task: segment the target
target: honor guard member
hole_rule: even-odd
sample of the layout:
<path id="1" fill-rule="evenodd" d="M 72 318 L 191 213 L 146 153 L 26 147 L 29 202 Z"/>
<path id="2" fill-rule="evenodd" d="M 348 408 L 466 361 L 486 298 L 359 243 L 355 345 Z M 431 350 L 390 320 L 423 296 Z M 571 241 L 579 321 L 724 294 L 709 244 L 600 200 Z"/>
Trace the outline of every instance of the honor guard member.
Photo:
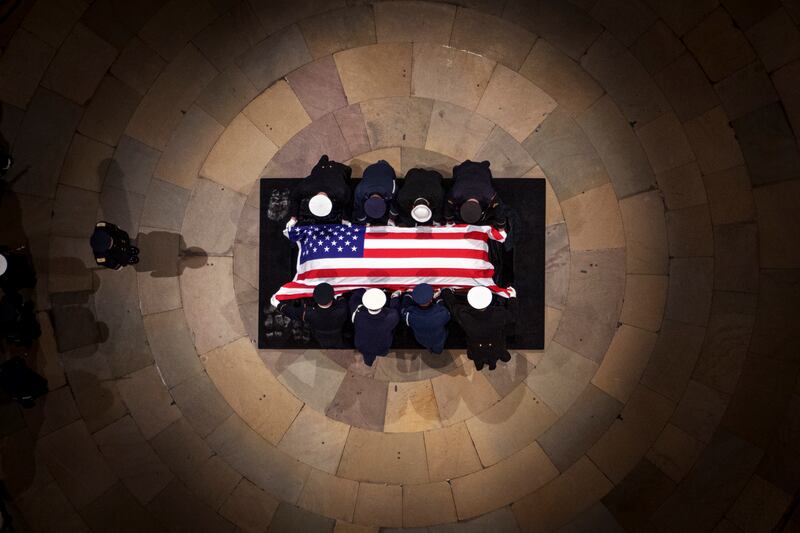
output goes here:
<path id="1" fill-rule="evenodd" d="M 98 265 L 108 268 L 118 270 L 130 264 L 135 264 L 139 262 L 139 249 L 131 245 L 128 233 L 111 223 L 100 221 L 96 225 L 90 241 L 94 256 Z"/>
<path id="2" fill-rule="evenodd" d="M 513 332 L 512 328 L 516 321 L 517 309 L 517 301 L 515 292 L 509 288 L 513 296 L 507 300 L 506 305 L 493 304 L 493 296 L 488 287 L 472 287 L 467 294 L 467 304 L 450 289 L 443 290 L 444 297 L 456 322 L 460 324 L 467 337 L 467 355 L 474 363 L 477 370 L 482 370 L 484 365 L 488 365 L 490 371 L 495 369 L 497 360 L 508 362 L 511 357 L 506 347 L 506 337 Z"/>
<path id="3" fill-rule="evenodd" d="M 351 192 L 349 181 L 352 171 L 350 167 L 341 163 L 329 160 L 328 155 L 323 155 L 313 169 L 310 175 L 301 180 L 292 190 L 289 197 L 289 214 L 290 218 L 286 225 L 286 230 L 298 223 L 302 225 L 315 224 L 336 224 L 341 223 L 350 206 Z"/>
<path id="4" fill-rule="evenodd" d="M 491 225 L 499 229 L 504 229 L 506 225 L 506 219 L 501 201 L 492 185 L 492 175 L 489 161 L 477 162 L 468 160 L 453 168 L 453 182 L 445 203 L 445 219 L 447 223 L 461 222 L 469 224 L 484 225 Z"/>
<path id="5" fill-rule="evenodd" d="M 313 293 L 313 301 L 304 301 L 282 302 L 277 306 L 280 312 L 291 319 L 301 321 L 308 324 L 314 336 L 322 348 L 345 348 L 345 343 L 343 337 L 343 328 L 349 317 L 348 306 L 344 299 L 335 297 L 334 290 L 330 284 L 322 282 L 315 287 Z"/>
<path id="6" fill-rule="evenodd" d="M 450 320 L 450 313 L 442 300 L 438 298 L 441 291 L 434 291 L 433 287 L 425 282 L 416 286 L 411 293 L 404 294 L 402 302 L 401 315 L 406 325 L 412 329 L 415 339 L 424 347 L 435 354 L 442 354 L 448 333 L 447 325 Z"/>
<path id="7" fill-rule="evenodd" d="M 364 171 L 362 179 L 355 188 L 353 220 L 356 224 L 367 224 L 384 225 L 388 223 L 394 224 L 393 218 L 398 214 L 394 211 L 394 197 L 396 172 L 386 160 L 381 160 L 376 163 L 369 165 Z"/>
<path id="8" fill-rule="evenodd" d="M 398 221 L 401 226 L 409 226 L 439 224 L 443 223 L 443 216 L 442 209 L 445 195 L 441 174 L 434 170 L 415 168 L 408 171 L 406 175 L 401 188 L 396 197 L 396 210 L 398 214 Z"/>
<path id="9" fill-rule="evenodd" d="M 37 280 L 35 271 L 32 267 L 28 258 L 24 254 L 19 252 L 20 249 L 15 250 L 11 250 L 0 248 L 0 289 L 7 294 L 15 293 L 24 288 L 31 288 L 35 287 Z"/>
<path id="10" fill-rule="evenodd" d="M 399 321 L 400 291 L 394 292 L 387 307 L 386 303 L 387 299 L 385 293 L 381 290 L 376 288 L 366 289 L 358 289 L 353 292 L 350 298 L 351 319 L 354 325 L 354 338 L 355 348 L 363 355 L 364 363 L 371 367 L 377 357 L 387 355 L 392 345 L 395 328 Z"/>
<path id="11" fill-rule="evenodd" d="M 4 148 L 0 148 L 0 178 L 6 175 L 13 165 L 14 161 L 11 155 Z"/>

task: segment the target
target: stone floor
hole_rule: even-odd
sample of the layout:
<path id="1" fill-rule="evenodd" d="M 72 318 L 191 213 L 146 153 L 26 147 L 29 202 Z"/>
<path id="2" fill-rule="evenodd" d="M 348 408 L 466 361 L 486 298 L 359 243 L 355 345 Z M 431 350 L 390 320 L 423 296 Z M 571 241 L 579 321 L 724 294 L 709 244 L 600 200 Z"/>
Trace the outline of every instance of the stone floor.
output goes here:
<path id="1" fill-rule="evenodd" d="M 37 300 L 44 332 L 34 360 L 53 390 L 31 410 L 2 406 L 2 475 L 16 521 L 32 531 L 333 531 L 343 533 L 409 530 L 431 532 L 772 531 L 800 486 L 800 231 L 800 30 L 800 5 L 794 0 L 457 0 L 453 3 L 409 1 L 239 0 L 42 0 L 23 2 L 0 27 L 0 132 L 17 160 L 2 199 L 2 240 L 30 246 L 39 273 Z M 489 159 L 496 176 L 547 178 L 547 346 L 542 352 L 521 352 L 494 373 L 476 373 L 462 354 L 396 353 L 368 369 L 351 351 L 260 351 L 256 349 L 258 198 L 254 185 L 259 177 L 303 176 L 322 152 L 352 165 L 356 173 L 381 157 L 402 171 L 424 165 L 444 171 L 463 158 Z M 85 241 L 96 218 L 111 219 L 138 236 L 143 259 L 136 268 L 115 272 L 96 270 Z"/>

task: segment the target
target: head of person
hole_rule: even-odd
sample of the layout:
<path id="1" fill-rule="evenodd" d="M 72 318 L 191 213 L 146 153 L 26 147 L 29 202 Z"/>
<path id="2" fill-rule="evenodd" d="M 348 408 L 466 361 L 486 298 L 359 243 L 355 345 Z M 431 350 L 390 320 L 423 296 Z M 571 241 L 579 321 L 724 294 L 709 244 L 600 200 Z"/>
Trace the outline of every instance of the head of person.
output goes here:
<path id="1" fill-rule="evenodd" d="M 411 211 L 411 215 L 414 220 L 418 223 L 426 223 L 431 219 L 432 215 L 432 211 L 429 206 L 429 202 L 425 199 L 421 198 L 417 198 L 414 202 Z"/>
<path id="2" fill-rule="evenodd" d="M 325 192 L 320 192 L 310 198 L 308 206 L 311 213 L 316 217 L 320 218 L 328 216 L 331 213 L 333 206 L 332 202 Z"/>
<path id="3" fill-rule="evenodd" d="M 94 254 L 98 255 L 106 252 L 113 246 L 113 239 L 108 231 L 100 230 L 101 231 L 95 230 L 90 239 L 90 244 Z"/>
<path id="4" fill-rule="evenodd" d="M 386 295 L 382 290 L 375 288 L 371 288 L 364 292 L 362 296 L 362 303 L 369 312 L 371 314 L 379 314 L 386 302 Z"/>
<path id="5" fill-rule="evenodd" d="M 460 216 L 463 221 L 468 224 L 475 224 L 480 220 L 483 214 L 482 208 L 478 200 L 474 198 L 471 198 L 462 203 L 460 210 Z"/>
<path id="6" fill-rule="evenodd" d="M 469 304 L 473 309 L 480 310 L 486 309 L 490 304 L 492 300 L 492 293 L 487 287 L 481 286 L 477 286 L 470 289 L 467 294 L 467 299 Z"/>
<path id="7" fill-rule="evenodd" d="M 419 307 L 426 307 L 432 304 L 434 290 L 432 286 L 426 283 L 422 283 L 414 287 L 412 294 L 412 299 Z"/>
<path id="8" fill-rule="evenodd" d="M 382 196 L 378 194 L 372 194 L 365 200 L 364 207 L 365 214 L 372 219 L 380 219 L 386 214 L 386 202 Z"/>
<path id="9" fill-rule="evenodd" d="M 329 284 L 324 282 L 319 284 L 314 288 L 313 295 L 313 299 L 318 306 L 322 308 L 327 308 L 331 306 L 334 298 L 334 288 Z"/>
<path id="10" fill-rule="evenodd" d="M 8 263 L 6 257 L 2 254 L 0 254 L 0 276 L 3 276 L 6 272 L 8 267 Z"/>

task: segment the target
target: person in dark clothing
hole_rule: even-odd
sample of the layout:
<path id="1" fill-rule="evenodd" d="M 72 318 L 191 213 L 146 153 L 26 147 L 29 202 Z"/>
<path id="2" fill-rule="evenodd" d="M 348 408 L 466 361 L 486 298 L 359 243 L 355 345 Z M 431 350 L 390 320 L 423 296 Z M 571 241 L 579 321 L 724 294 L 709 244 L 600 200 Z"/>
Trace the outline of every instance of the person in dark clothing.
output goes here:
<path id="1" fill-rule="evenodd" d="M 401 188 L 396 197 L 396 210 L 398 214 L 398 223 L 402 226 L 430 225 L 434 223 L 439 224 L 443 223 L 443 215 L 444 189 L 442 181 L 442 176 L 438 171 L 415 168 L 407 172 Z"/>
<path id="2" fill-rule="evenodd" d="M 443 296 L 453 317 L 461 326 L 465 332 L 467 339 L 467 355 L 474 363 L 477 370 L 481 371 L 486 364 L 490 370 L 495 370 L 497 360 L 508 362 L 511 357 L 506 347 L 506 339 L 508 335 L 513 333 L 512 329 L 516 321 L 517 311 L 517 300 L 515 296 L 508 299 L 505 305 L 495 302 L 492 294 L 487 287 L 474 287 L 467 293 L 467 303 L 450 289 L 444 289 Z"/>
<path id="3" fill-rule="evenodd" d="M 36 317 L 34 303 L 30 300 L 26 302 L 19 293 L 5 293 L 0 300 L 0 337 L 18 346 L 30 347 L 34 341 L 41 336 L 41 328 Z"/>
<path id="4" fill-rule="evenodd" d="M 278 310 L 286 316 L 294 320 L 305 322 L 310 328 L 314 336 L 322 348 L 344 348 L 346 345 L 343 338 L 343 328 L 349 317 L 349 312 L 347 303 L 344 299 L 335 297 L 333 287 L 327 283 L 319 283 L 313 291 L 313 301 L 305 301 L 281 302 L 278 306 Z"/>
<path id="5" fill-rule="evenodd" d="M 342 223 L 349 209 L 351 200 L 351 190 L 349 184 L 352 171 L 351 167 L 338 162 L 329 160 L 328 155 L 323 155 L 307 177 L 301 180 L 292 190 L 289 197 L 289 220 L 286 225 L 287 230 L 298 223 L 301 225 Z"/>
<path id="6" fill-rule="evenodd" d="M 362 354 L 365 364 L 371 367 L 377 357 L 387 355 L 392 344 L 394 331 L 399 321 L 400 291 L 394 291 L 387 307 L 385 293 L 379 289 L 357 289 L 350 295 L 350 305 L 351 319 L 354 325 L 354 334 L 355 348 Z"/>
<path id="7" fill-rule="evenodd" d="M 34 400 L 38 397 L 42 396 L 48 392 L 48 381 L 33 370 L 29 368 L 23 359 L 17 356 L 5 361 L 0 367 L 0 388 L 23 407 L 30 408 L 34 406 Z"/>
<path id="8" fill-rule="evenodd" d="M 442 354 L 448 333 L 447 325 L 450 320 L 450 313 L 444 303 L 439 297 L 441 291 L 435 291 L 428 283 L 423 283 L 416 286 L 411 293 L 404 294 L 402 302 L 401 315 L 407 326 L 411 328 L 417 341 L 434 354 Z"/>
<path id="9" fill-rule="evenodd" d="M 31 288 L 35 287 L 37 280 L 36 274 L 28 257 L 18 250 L 10 250 L 0 247 L 0 288 L 7 294 L 13 293 L 25 288 Z"/>
<path id="10" fill-rule="evenodd" d="M 394 198 L 396 173 L 389 163 L 384 160 L 380 160 L 376 163 L 370 165 L 365 169 L 362 179 L 355 188 L 354 201 L 353 221 L 357 224 L 366 224 L 385 225 L 389 223 L 394 223 L 394 219 L 397 214 L 394 209 Z"/>
<path id="11" fill-rule="evenodd" d="M 506 225 L 506 216 L 504 207 L 497 193 L 492 185 L 492 175 L 489 161 L 477 162 L 468 160 L 453 168 L 453 183 L 446 199 L 444 210 L 445 219 L 447 223 L 461 222 L 469 224 L 484 225 L 491 225 L 499 229 L 504 229 Z"/>
<path id="12" fill-rule="evenodd" d="M 130 264 L 135 264 L 139 262 L 139 249 L 131 245 L 128 233 L 111 223 L 102 221 L 96 224 L 95 229 L 90 239 L 90 243 L 97 264 L 107 268 L 118 270 Z"/>
<path id="13" fill-rule="evenodd" d="M 5 148 L 0 148 L 0 178 L 6 175 L 13 165 L 14 161 L 12 157 Z"/>

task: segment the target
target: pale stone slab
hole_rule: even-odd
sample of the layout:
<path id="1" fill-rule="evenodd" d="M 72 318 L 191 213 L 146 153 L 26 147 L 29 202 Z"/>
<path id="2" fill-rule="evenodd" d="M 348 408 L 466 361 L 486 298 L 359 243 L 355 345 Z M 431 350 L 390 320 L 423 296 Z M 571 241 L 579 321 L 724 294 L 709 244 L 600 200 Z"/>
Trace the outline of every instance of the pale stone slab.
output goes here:
<path id="1" fill-rule="evenodd" d="M 636 130 L 637 134 L 648 157 L 654 172 L 658 174 L 692 162 L 695 158 L 681 124 L 673 113 L 666 113 Z"/>
<path id="2" fill-rule="evenodd" d="M 302 403 L 287 391 L 264 366 L 257 353 L 247 338 L 240 339 L 204 355 L 204 364 L 209 375 L 219 390 L 236 413 L 244 419 L 254 430 L 271 443 L 277 444 L 288 428 L 302 407 Z M 265 409 L 263 401 L 269 399 L 269 409 Z"/>
<path id="3" fill-rule="evenodd" d="M 279 80 L 246 106 L 243 111 L 244 115 L 269 139 L 278 147 L 283 146 L 293 136 L 312 121 L 304 109 L 294 92 L 286 81 Z M 235 127 L 235 122 L 230 127 Z M 265 166 L 266 160 L 261 167 Z"/>
<path id="4" fill-rule="evenodd" d="M 713 224 L 723 224 L 753 220 L 755 216 L 755 207 L 750 178 L 745 166 L 737 166 L 721 171 L 704 175 L 703 180 L 708 198 L 708 206 Z"/>
<path id="5" fill-rule="evenodd" d="M 641 275 L 627 275 L 626 280 L 626 286 L 621 318 L 622 322 L 654 333 L 660 330 L 665 307 L 668 282 L 667 276 Z"/>
<path id="6" fill-rule="evenodd" d="M 107 186 L 100 195 L 100 201 L 99 208 L 97 212 L 97 219 L 101 220 L 112 221 L 125 230 L 132 236 L 139 234 L 140 221 L 145 199 L 144 195 L 117 187 Z M 109 168 L 114 169 L 113 159 Z"/>
<path id="7" fill-rule="evenodd" d="M 243 193 L 248 191 L 263 169 L 279 148 L 267 137 L 244 115 L 239 115 L 224 132 L 212 149 L 201 170 L 201 175 Z"/>
<path id="8" fill-rule="evenodd" d="M 782 8 L 774 11 L 752 27 L 746 31 L 746 35 L 767 70 L 771 72 L 784 65 L 800 57 L 800 33 L 786 10 Z"/>
<path id="9" fill-rule="evenodd" d="M 471 365 L 466 365 L 462 370 L 449 374 L 444 374 L 432 380 L 433 387 L 442 424 L 446 426 L 465 420 L 482 412 L 499 400 L 499 396 L 491 385 L 481 373 L 472 368 L 467 368 Z"/>
<path id="10" fill-rule="evenodd" d="M 536 36 L 518 25 L 495 16 L 482 13 L 476 10 L 462 8 L 457 11 L 450 39 L 450 45 L 461 50 L 467 50 L 489 58 L 505 65 L 514 70 L 518 70 L 533 46 Z"/>
<path id="11" fill-rule="evenodd" d="M 534 442 L 516 454 L 486 469 L 452 480 L 451 485 L 459 519 L 475 517 L 508 504 L 537 489 L 556 477 L 558 472 L 537 443 Z"/>
<path id="12" fill-rule="evenodd" d="M 630 125 L 610 96 L 606 95 L 601 98 L 587 110 L 577 117 L 578 122 L 584 130 L 600 156 L 606 168 L 617 195 L 621 198 L 650 189 L 655 185 L 655 178 L 647 157 Z"/>
<path id="13" fill-rule="evenodd" d="M 361 111 L 360 104 L 354 104 L 349 106 L 339 109 L 334 112 L 334 117 L 337 124 L 349 150 L 350 154 L 360 154 L 370 151 L 371 149 L 363 115 Z"/>
<path id="14" fill-rule="evenodd" d="M 650 517 L 673 492 L 676 485 L 670 478 L 646 459 L 641 461 L 621 483 L 617 484 L 614 488 L 603 500 L 604 505 L 607 506 L 618 522 L 628 530 L 651 527 L 649 521 Z"/>
<path id="15" fill-rule="evenodd" d="M 258 93 L 256 89 L 240 68 L 235 65 L 230 65 L 212 80 L 198 97 L 196 103 L 204 110 L 221 124 L 227 126 Z"/>
<path id="16" fill-rule="evenodd" d="M 672 424 L 667 424 L 655 443 L 648 453 L 647 458 L 677 483 L 686 476 L 702 450 L 702 444 L 684 431 Z"/>
<path id="17" fill-rule="evenodd" d="M 219 513 L 244 531 L 265 531 L 272 519 L 279 504 L 278 500 L 243 477 L 239 483 L 219 510 Z"/>
<path id="18" fill-rule="evenodd" d="M 599 469 L 584 455 L 572 466 L 557 478 L 538 490 L 513 504 L 512 509 L 522 530 L 534 532 L 562 531 L 558 528 L 570 522 L 573 518 L 598 501 L 612 489 L 613 485 Z"/>
<path id="19" fill-rule="evenodd" d="M 419 485 L 404 485 L 402 498 L 403 510 L 403 527 L 419 527 L 456 522 L 457 517 L 451 489 L 449 483 L 442 482 Z"/>
<path id="20" fill-rule="evenodd" d="M 400 527 L 402 523 L 402 489 L 399 485 L 375 484 L 363 482 L 359 484 L 358 495 L 354 517 L 356 523 L 379 527 Z"/>
<path id="21" fill-rule="evenodd" d="M 350 479 L 378 483 L 401 484 L 427 483 L 429 479 L 425 449 L 422 433 L 380 433 L 353 427 L 347 439 L 336 475 Z"/>
<path id="22" fill-rule="evenodd" d="M 663 202 L 658 192 L 647 192 L 623 199 L 619 203 L 625 234 L 627 272 L 633 274 L 668 274 L 668 251 L 667 234 Z"/>
<path id="23" fill-rule="evenodd" d="M 503 128 L 519 142 L 523 141 L 544 119 L 557 105 L 555 101 L 541 89 L 522 76 L 502 65 L 498 64 L 479 103 L 476 112 L 493 121 Z"/>
<path id="24" fill-rule="evenodd" d="M 264 170 L 264 177 L 289 177 L 294 178 L 308 175 L 319 159 L 321 154 L 327 154 L 332 161 L 346 161 L 352 157 L 349 147 L 333 115 L 329 113 L 322 118 L 314 121 L 296 135 L 284 146 L 278 151 Z"/>
<path id="25" fill-rule="evenodd" d="M 134 90 L 113 76 L 107 75 L 103 79 L 91 99 L 77 130 L 85 135 L 108 145 L 115 146 L 119 141 L 128 123 L 140 102 L 141 96 Z"/>
<path id="26" fill-rule="evenodd" d="M 346 375 L 346 371 L 329 358 L 324 351 L 314 350 L 305 350 L 289 362 L 270 367 L 277 379 L 290 391 L 297 397 L 314 409 L 320 412 L 325 412 L 326 408 L 330 405 Z M 251 282 L 254 286 L 258 285 L 258 274 L 257 269 L 254 273 L 254 278 Z M 253 251 L 257 254 L 259 250 L 254 247 Z M 257 263 L 257 255 L 253 259 Z M 266 365 L 270 365 L 265 358 Z"/>
<path id="27" fill-rule="evenodd" d="M 772 76 L 772 80 L 780 96 L 790 122 L 795 132 L 800 131 L 800 98 L 795 93 L 794 88 L 800 79 L 800 63 L 794 62 L 776 71 Z"/>
<path id="28" fill-rule="evenodd" d="M 194 376 L 184 381 L 169 391 L 185 419 L 200 436 L 205 438 L 232 414 L 231 408 L 217 390 L 214 384 L 204 372 L 200 372 Z"/>
<path id="29" fill-rule="evenodd" d="M 304 463 L 331 474 L 336 473 L 345 443 L 350 430 L 349 426 L 331 419 L 306 404 L 297 416 L 278 444 L 278 448 L 291 456 Z"/>
<path id="30" fill-rule="evenodd" d="M 336 53 L 334 57 L 341 81 L 350 104 L 374 98 L 397 96 L 409 96 L 411 89 L 411 44 L 404 44 L 382 43 Z"/>
<path id="31" fill-rule="evenodd" d="M 164 70 L 146 94 L 127 126 L 126 133 L 152 147 L 163 151 L 182 119 L 185 112 L 201 93 L 203 89 L 217 74 L 216 70 L 193 45 L 188 44 Z"/>
<path id="32" fill-rule="evenodd" d="M 38 2 L 28 11 L 22 22 L 22 26 L 51 45 L 56 47 L 60 45 L 67 36 L 73 26 L 87 8 L 88 4 L 80 0 L 76 1 L 58 2 L 50 0 Z"/>
<path id="33" fill-rule="evenodd" d="M 50 293 L 67 293 L 81 291 L 89 291 L 92 287 L 92 275 L 89 269 L 96 264 L 90 248 L 86 246 L 86 239 L 82 238 L 54 237 L 50 239 L 48 250 L 48 289 Z M 56 324 L 56 333 L 60 335 L 58 323 Z M 69 349 L 62 346 L 59 341 L 59 349 Z"/>
<path id="34" fill-rule="evenodd" d="M 486 160 L 491 161 L 493 177 L 519 177 L 525 175 L 535 167 L 536 163 L 522 145 L 501 127 L 495 126 L 484 144 L 473 159 L 479 161 Z"/>
<path id="35" fill-rule="evenodd" d="M 0 61 L 0 97 L 3 101 L 25 109 L 37 88 L 40 80 L 56 52 L 54 48 L 31 33 L 20 28 L 11 38 Z"/>
<path id="36" fill-rule="evenodd" d="M 690 325 L 680 322 L 666 319 L 662 324 L 660 333 L 646 369 L 642 377 L 642 384 L 663 395 L 675 401 L 680 399 L 688 383 L 697 362 L 706 332 L 705 328 Z"/>
<path id="37" fill-rule="evenodd" d="M 730 120 L 734 120 L 746 114 L 779 100 L 779 97 L 765 68 L 760 62 L 755 62 L 729 76 L 716 84 L 714 87 Z"/>
<path id="38" fill-rule="evenodd" d="M 429 379 L 415 382 L 390 382 L 388 389 L 384 431 L 389 433 L 402 432 L 413 432 L 424 431 L 441 427 L 441 423 L 432 385 Z"/>
<path id="39" fill-rule="evenodd" d="M 123 377 L 116 382 L 117 387 L 133 418 L 145 439 L 149 440 L 172 423 L 181 417 L 181 413 L 174 403 L 155 366 L 149 366 Z"/>
<path id="40" fill-rule="evenodd" d="M 685 35 L 684 41 L 688 49 L 692 51 L 710 79 L 715 82 L 722 79 L 756 59 L 755 54 L 741 30 L 736 27 L 725 9 L 719 8 L 712 12 L 709 16 Z"/>
<path id="41" fill-rule="evenodd" d="M 545 301 L 546 305 L 562 310 L 566 303 L 569 284 L 569 272 L 570 250 L 566 224 L 561 223 L 554 225 L 548 226 L 545 231 L 546 247 L 545 254 Z"/>
<path id="42" fill-rule="evenodd" d="M 325 412 L 328 417 L 351 425 L 376 431 L 383 431 L 384 423 L 388 383 L 372 379 L 372 372 L 368 376 L 356 374 L 351 368 L 341 384 L 338 391 Z"/>
<path id="43" fill-rule="evenodd" d="M 312 57 L 316 59 L 341 51 L 373 44 L 376 42 L 376 34 L 375 23 L 372 10 L 369 5 L 356 5 L 350 7 L 330 11 L 302 20 L 299 26 Z"/>
<path id="44" fill-rule="evenodd" d="M 246 52 L 253 45 L 262 39 L 266 35 L 258 26 L 249 3 L 243 4 L 230 3 L 234 6 L 224 13 L 194 36 L 191 40 L 198 48 L 214 65 L 218 70 L 222 71 L 233 65 L 235 58 Z M 226 5 L 219 10 L 224 11 L 230 6 Z M 249 22 L 245 17 L 250 17 Z"/>
<path id="45" fill-rule="evenodd" d="M 158 179 L 152 179 L 145 200 L 141 218 L 141 225 L 150 228 L 156 228 L 174 231 L 180 231 L 191 192 L 179 186 Z"/>
<path id="46" fill-rule="evenodd" d="M 314 513 L 344 521 L 352 521 L 356 503 L 357 492 L 359 486 L 357 482 L 339 477 L 317 470 L 312 470 L 304 486 L 298 502 L 299 506 Z"/>
<path id="47" fill-rule="evenodd" d="M 172 0 L 164 5 L 144 26 L 139 33 L 142 39 L 155 49 L 158 53 L 168 61 L 174 60 L 189 40 L 216 18 L 216 12 L 209 1 L 203 0 L 195 2 L 191 0 Z"/>
<path id="48" fill-rule="evenodd" d="M 192 530 L 202 530 L 215 533 L 231 533 L 234 529 L 234 525 L 224 519 L 209 506 L 189 492 L 179 480 L 174 480 L 146 506 L 149 512 L 161 526 L 173 530 L 178 530 L 185 528 Z"/>
<path id="49" fill-rule="evenodd" d="M 683 122 L 694 118 L 706 112 L 719 104 L 719 98 L 704 72 L 691 53 L 687 52 L 673 62 L 654 74 L 653 78 L 665 95 L 674 109 L 677 116 Z"/>
<path id="50" fill-rule="evenodd" d="M 599 22 L 620 41 L 628 48 L 658 19 L 656 14 L 647 7 L 645 1 L 600 0 L 594 4 L 589 13 L 593 19 Z"/>
<path id="51" fill-rule="evenodd" d="M 759 267 L 764 268 L 796 268 L 800 263 L 800 256 L 794 247 L 798 239 L 798 233 L 789 229 L 796 227 L 797 219 L 796 203 L 800 194 L 800 188 L 795 180 L 753 189 L 758 218 L 759 238 Z"/>
<path id="52" fill-rule="evenodd" d="M 396 146 L 407 147 L 424 147 L 426 142 L 433 104 L 432 100 L 420 98 L 396 97 L 390 98 L 369 100 L 361 103 L 361 110 L 365 121 L 370 144 L 373 149 Z"/>
<path id="53" fill-rule="evenodd" d="M 162 313 L 143 316 L 144 326 L 147 333 L 149 344 L 162 377 L 170 388 L 179 384 L 202 371 L 202 366 L 196 354 L 189 329 L 182 308 Z"/>
<path id="54" fill-rule="evenodd" d="M 183 118 L 168 143 L 154 171 L 154 176 L 158 178 L 189 190 L 193 189 L 199 172 L 202 165 L 214 145 L 225 129 L 220 124 L 197 106 L 193 106 Z"/>
<path id="55" fill-rule="evenodd" d="M 654 74 L 675 61 L 685 50 L 685 46 L 663 20 L 658 20 L 645 33 L 641 35 L 631 47 L 631 51 L 649 73 Z"/>
<path id="56" fill-rule="evenodd" d="M 190 199 L 182 227 L 182 236 L 187 247 L 199 247 L 201 252 L 209 254 L 231 254 L 236 232 L 236 225 L 246 200 L 245 196 L 209 180 L 199 179 Z"/>
<path id="57" fill-rule="evenodd" d="M 76 133 L 71 144 L 61 171 L 59 182 L 63 184 L 98 192 L 102 190 L 104 180 L 114 151 L 112 147 Z"/>
<path id="58" fill-rule="evenodd" d="M 105 178 L 105 188 L 112 187 L 142 195 L 146 194 L 151 179 L 161 156 L 161 152 L 125 134 L 120 140 L 114 153 L 114 157 L 108 167 L 108 172 Z"/>
<path id="59" fill-rule="evenodd" d="M 663 193 L 667 209 L 679 209 L 707 203 L 706 189 L 697 162 L 692 162 L 687 164 L 656 175 L 659 190 Z"/>
<path id="60" fill-rule="evenodd" d="M 676 210 L 671 210 L 666 213 L 666 223 L 670 257 L 705 256 L 710 256 L 714 254 L 714 246 L 711 219 L 707 205 L 702 205 Z"/>
<path id="61" fill-rule="evenodd" d="M 34 437 L 38 438 L 63 427 L 79 419 L 80 415 L 69 387 L 54 388 L 48 384 L 50 388 L 46 402 L 39 401 L 34 406 L 23 411 L 23 415 L 29 430 Z"/>
<path id="62" fill-rule="evenodd" d="M 459 106 L 438 100 L 434 102 L 425 144 L 427 150 L 442 153 L 461 161 L 471 158 L 476 154 L 488 137 L 494 126 L 492 122 Z"/>
<path id="63" fill-rule="evenodd" d="M 598 368 L 597 364 L 555 342 L 551 342 L 544 355 L 528 376 L 525 381 L 536 397 L 540 399 L 558 415 L 565 413 L 572 404 L 579 396 Z"/>
<path id="64" fill-rule="evenodd" d="M 15 513 L 17 521 L 24 517 L 26 526 L 39 531 L 73 531 L 77 533 L 83 533 L 90 530 L 81 516 L 75 511 L 74 507 L 66 497 L 63 491 L 56 482 L 51 482 L 35 492 L 20 499 L 17 504 L 19 510 Z"/>
<path id="65" fill-rule="evenodd" d="M 337 69 L 332 56 L 326 56 L 308 64 L 292 72 L 286 77 L 289 84 L 304 108 L 311 120 L 315 120 L 330 112 L 343 108 L 348 104 Z"/>
<path id="66" fill-rule="evenodd" d="M 470 435 L 464 423 L 459 423 L 442 429 L 424 432 L 424 436 L 428 466 L 431 481 L 444 481 L 477 471 L 482 467 Z"/>
<path id="67" fill-rule="evenodd" d="M 624 403 L 629 400 L 637 385 L 647 364 L 656 342 L 657 334 L 642 329 L 623 324 L 617 331 L 601 364 L 591 382 L 602 390 Z"/>
<path id="68" fill-rule="evenodd" d="M 671 423 L 705 444 L 712 441 L 713 436 L 730 400 L 729 396 L 704 385 L 694 380 L 691 380 L 671 419 Z"/>
<path id="69" fill-rule="evenodd" d="M 403 42 L 448 44 L 451 34 L 457 6 L 442 3 L 423 1 L 393 1 L 373 4 L 377 42 Z"/>
<path id="70" fill-rule="evenodd" d="M 401 166 L 401 148 L 382 148 L 364 153 L 346 162 L 346 164 L 352 168 L 352 177 L 362 177 L 364 171 L 368 166 L 377 162 L 380 160 L 384 160 L 388 162 L 396 172 L 400 172 Z"/>
<path id="71" fill-rule="evenodd" d="M 156 523 L 145 509 L 122 484 L 117 484 L 81 511 L 81 515 L 93 531 L 108 531 L 131 532 L 153 530 L 157 528 Z"/>
<path id="72" fill-rule="evenodd" d="M 799 179 L 800 175 L 800 151 L 784 110 L 780 103 L 774 103 L 745 115 L 732 122 L 740 146 L 750 174 L 753 185 L 761 185 L 778 181 Z"/>
<path id="73" fill-rule="evenodd" d="M 53 235 L 72 237 L 89 237 L 94 229 L 99 201 L 99 195 L 95 192 L 64 185 L 58 185 L 52 209 L 52 215 Z"/>
<path id="74" fill-rule="evenodd" d="M 665 317 L 676 320 L 700 326 L 706 325 L 711 305 L 713 278 L 713 258 L 696 257 L 698 258 L 675 258 L 670 260 L 669 285 Z"/>
<path id="75" fill-rule="evenodd" d="M 791 502 L 791 495 L 758 475 L 754 475 L 727 514 L 731 521 L 745 531 L 768 530 L 781 522 L 785 513 Z"/>
<path id="76" fill-rule="evenodd" d="M 111 68 L 111 72 L 119 79 L 142 95 L 146 93 L 164 68 L 166 63 L 158 54 L 138 37 L 133 37 L 122 50 L 117 59 Z"/>
<path id="77" fill-rule="evenodd" d="M 531 443 L 557 419 L 557 415 L 522 382 L 513 391 L 496 404 L 482 413 L 465 421 L 469 432 L 484 467 L 492 465 L 524 448 Z"/>
<path id="78" fill-rule="evenodd" d="M 615 248 L 622 248 L 626 245 L 619 206 L 611 184 L 605 184 L 582 193 L 562 202 L 561 206 L 569 233 L 570 249 L 576 251 L 582 251 Z"/>
<path id="79" fill-rule="evenodd" d="M 625 530 L 604 504 L 598 502 L 581 513 L 566 525 L 558 529 L 559 533 L 578 533 L 595 530 L 606 533 L 623 533 Z"/>
<path id="80" fill-rule="evenodd" d="M 744 159 L 733 129 L 725 113 L 721 107 L 716 107 L 702 115 L 687 122 L 684 127 L 688 138 L 697 157 L 698 163 L 704 174 L 709 174 L 744 164 Z"/>
<path id="81" fill-rule="evenodd" d="M 430 98 L 455 104 L 470 110 L 475 110 L 486 89 L 495 66 L 495 62 L 487 58 L 445 46 L 425 43 L 414 44 L 412 92 L 417 96 Z"/>

